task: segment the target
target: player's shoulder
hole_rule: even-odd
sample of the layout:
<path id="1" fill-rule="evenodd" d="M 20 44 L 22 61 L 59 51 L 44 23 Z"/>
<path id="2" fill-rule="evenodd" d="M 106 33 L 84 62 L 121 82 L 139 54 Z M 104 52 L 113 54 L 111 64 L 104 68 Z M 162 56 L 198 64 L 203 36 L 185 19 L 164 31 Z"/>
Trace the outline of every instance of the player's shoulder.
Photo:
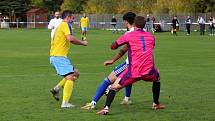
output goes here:
<path id="1" fill-rule="evenodd" d="M 62 20 L 60 17 L 58 21 L 63 22 L 63 18 Z"/>
<path id="2" fill-rule="evenodd" d="M 58 27 L 59 28 L 61 28 L 68 27 L 68 23 L 66 22 L 61 22 Z"/>
<path id="3" fill-rule="evenodd" d="M 50 20 L 50 23 L 52 23 L 56 20 L 54 18 Z"/>

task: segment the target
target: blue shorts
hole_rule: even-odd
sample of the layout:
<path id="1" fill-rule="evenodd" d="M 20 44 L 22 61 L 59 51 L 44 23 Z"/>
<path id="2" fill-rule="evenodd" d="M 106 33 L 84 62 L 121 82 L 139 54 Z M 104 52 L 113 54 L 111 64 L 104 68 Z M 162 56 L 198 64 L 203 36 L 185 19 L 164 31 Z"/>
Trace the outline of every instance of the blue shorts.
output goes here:
<path id="1" fill-rule="evenodd" d="M 88 31 L 88 28 L 86 27 L 81 27 L 82 31 L 84 32 Z"/>
<path id="2" fill-rule="evenodd" d="M 118 77 L 128 66 L 128 63 L 127 65 L 125 61 L 124 63 L 122 63 L 115 67 L 113 71 L 114 71 L 116 76 Z"/>
<path id="3" fill-rule="evenodd" d="M 67 57 L 59 56 L 50 56 L 50 63 L 55 69 L 58 75 L 64 76 L 66 75 L 74 72 L 74 68 L 70 61 Z"/>

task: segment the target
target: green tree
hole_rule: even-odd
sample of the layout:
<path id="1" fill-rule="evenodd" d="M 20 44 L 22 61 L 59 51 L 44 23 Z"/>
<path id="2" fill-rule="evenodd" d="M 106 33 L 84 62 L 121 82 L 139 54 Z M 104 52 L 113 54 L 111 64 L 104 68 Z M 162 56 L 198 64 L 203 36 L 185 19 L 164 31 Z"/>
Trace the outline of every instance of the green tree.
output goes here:
<path id="1" fill-rule="evenodd" d="M 108 12 L 107 11 L 107 7 L 105 5 L 105 1 L 103 0 L 88 0 L 86 4 L 86 6 L 84 10 L 85 12 L 90 13 L 100 14 Z"/>
<path id="2" fill-rule="evenodd" d="M 83 12 L 83 7 L 86 3 L 87 0 L 64 0 L 64 1 L 60 8 L 61 8 L 62 11 L 67 9 L 71 10 L 75 13 L 79 13 Z"/>
<path id="3" fill-rule="evenodd" d="M 24 18 L 22 17 L 26 14 L 25 13 L 29 7 L 30 1 L 28 0 L 15 0 L 17 1 L 11 0 L 1 0 L 0 3 L 0 11 L 1 13 L 9 16 L 11 21 L 16 21 L 16 18 L 20 18 L 18 17 Z"/>
<path id="4" fill-rule="evenodd" d="M 214 12 L 215 10 L 215 0 L 194 0 L 195 2 L 194 1 L 195 5 L 195 12 L 199 12 L 203 13 L 210 12 Z"/>
<path id="5" fill-rule="evenodd" d="M 63 0 L 31 0 L 31 6 L 34 7 L 40 8 L 47 9 L 50 11 L 55 11 L 60 10 L 60 7 L 63 2 Z"/>

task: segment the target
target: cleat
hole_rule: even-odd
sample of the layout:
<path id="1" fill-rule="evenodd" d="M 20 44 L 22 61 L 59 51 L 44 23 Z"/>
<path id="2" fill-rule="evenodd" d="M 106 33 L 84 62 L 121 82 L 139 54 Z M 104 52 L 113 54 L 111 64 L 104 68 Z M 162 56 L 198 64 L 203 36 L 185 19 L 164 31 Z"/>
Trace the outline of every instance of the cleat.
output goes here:
<path id="1" fill-rule="evenodd" d="M 105 109 L 103 109 L 96 113 L 98 115 L 107 115 L 109 112 L 109 110 L 104 108 Z"/>
<path id="2" fill-rule="evenodd" d="M 76 106 L 69 103 L 62 103 L 61 108 L 74 108 Z"/>
<path id="3" fill-rule="evenodd" d="M 155 110 L 160 109 L 164 109 L 165 107 L 166 106 L 159 104 L 161 103 L 157 104 L 153 103 L 152 108 L 153 109 Z"/>
<path id="4" fill-rule="evenodd" d="M 123 99 L 121 103 L 119 104 L 124 105 L 128 105 L 132 104 L 132 101 L 130 99 L 128 100 Z"/>
<path id="5" fill-rule="evenodd" d="M 83 41 L 87 39 L 84 35 L 83 37 L 81 37 L 82 42 Z"/>
<path id="6" fill-rule="evenodd" d="M 51 89 L 50 91 L 52 94 L 55 100 L 59 101 L 59 90 Z"/>
<path id="7" fill-rule="evenodd" d="M 95 109 L 95 104 L 90 103 L 86 103 L 86 105 L 80 108 L 83 109 L 87 110 L 94 109 Z"/>

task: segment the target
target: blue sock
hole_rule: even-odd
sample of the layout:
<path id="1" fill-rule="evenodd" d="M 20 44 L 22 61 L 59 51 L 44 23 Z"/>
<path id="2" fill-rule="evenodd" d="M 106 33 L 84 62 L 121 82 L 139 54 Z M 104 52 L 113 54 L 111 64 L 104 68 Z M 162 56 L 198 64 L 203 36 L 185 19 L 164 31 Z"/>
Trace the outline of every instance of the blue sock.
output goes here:
<path id="1" fill-rule="evenodd" d="M 125 88 L 125 95 L 126 97 L 130 97 L 132 88 L 132 84 L 128 86 Z"/>
<path id="2" fill-rule="evenodd" d="M 97 88 L 95 96 L 93 97 L 93 101 L 98 102 L 98 101 L 105 92 L 107 88 L 111 83 L 109 79 L 107 78 L 105 78 L 98 88 Z"/>

